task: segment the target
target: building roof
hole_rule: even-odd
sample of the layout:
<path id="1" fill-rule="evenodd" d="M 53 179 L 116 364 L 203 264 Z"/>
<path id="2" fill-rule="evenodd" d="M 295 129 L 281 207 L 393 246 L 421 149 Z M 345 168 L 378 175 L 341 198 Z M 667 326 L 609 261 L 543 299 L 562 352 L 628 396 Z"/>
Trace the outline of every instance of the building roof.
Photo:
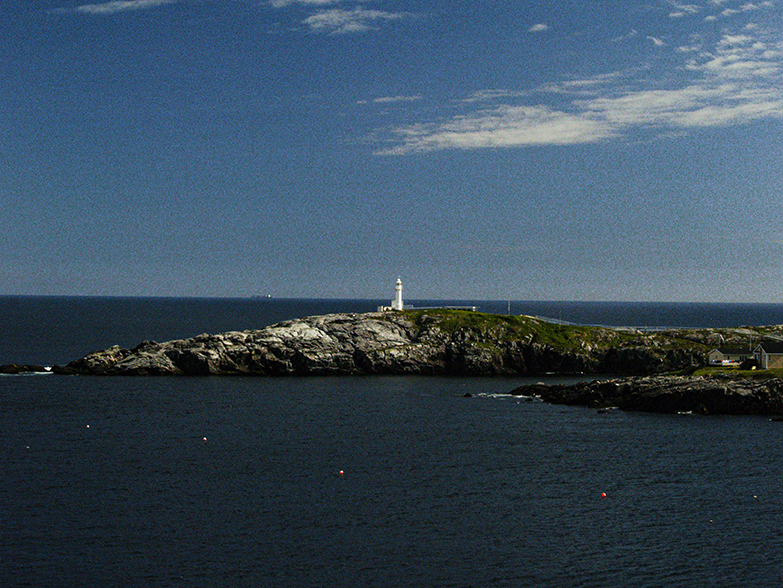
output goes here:
<path id="1" fill-rule="evenodd" d="M 750 355 L 753 351 L 746 347 L 734 347 L 730 348 L 726 347 L 720 347 L 712 350 L 710 353 L 713 351 L 717 351 L 725 355 L 741 355 L 745 354 Z"/>
<path id="2" fill-rule="evenodd" d="M 762 350 L 768 354 L 783 354 L 783 342 L 772 342 L 770 343 L 766 342 L 757 346 L 756 351 Z"/>

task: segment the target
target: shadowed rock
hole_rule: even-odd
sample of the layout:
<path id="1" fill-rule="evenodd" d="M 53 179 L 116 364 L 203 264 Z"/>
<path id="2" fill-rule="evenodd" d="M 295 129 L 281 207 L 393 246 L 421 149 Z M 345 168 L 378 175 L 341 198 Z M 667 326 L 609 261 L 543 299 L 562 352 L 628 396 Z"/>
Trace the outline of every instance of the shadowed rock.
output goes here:
<path id="1" fill-rule="evenodd" d="M 538 384 L 516 388 L 510 394 L 542 398 L 546 402 L 557 404 L 582 405 L 597 408 L 614 406 L 623 410 L 668 413 L 776 415 L 783 414 L 783 380 L 778 378 L 761 380 L 743 379 L 733 379 L 722 376 L 699 377 L 679 376 L 649 376 L 584 382 L 573 385 L 550 385 Z"/>
<path id="2" fill-rule="evenodd" d="M 44 367 L 44 366 L 28 364 L 6 364 L 4 365 L 0 365 L 0 374 L 10 375 L 40 373 L 48 373 L 52 371 L 51 368 Z"/>

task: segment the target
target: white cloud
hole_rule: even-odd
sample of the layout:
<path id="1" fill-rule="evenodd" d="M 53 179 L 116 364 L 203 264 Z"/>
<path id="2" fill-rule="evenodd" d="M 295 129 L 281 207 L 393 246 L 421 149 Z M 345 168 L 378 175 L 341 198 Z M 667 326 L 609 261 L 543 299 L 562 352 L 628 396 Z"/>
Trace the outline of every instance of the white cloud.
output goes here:
<path id="1" fill-rule="evenodd" d="M 393 13 L 377 10 L 371 10 L 358 7 L 351 10 L 346 10 L 337 8 L 317 11 L 302 21 L 306 25 L 314 32 L 333 34 L 347 34 L 367 31 L 373 29 L 373 25 L 379 21 L 399 20 L 407 16 L 402 13 Z"/>
<path id="2" fill-rule="evenodd" d="M 408 13 L 366 9 L 359 5 L 349 9 L 342 7 L 347 4 L 346 0 L 268 0 L 268 5 L 274 8 L 283 8 L 295 5 L 300 5 L 311 9 L 310 14 L 301 22 L 315 32 L 335 35 L 365 32 L 370 30 L 377 29 L 379 24 L 384 21 L 398 20 L 412 16 Z M 368 2 L 371 0 L 354 0 L 353 4 Z"/>
<path id="3" fill-rule="evenodd" d="M 377 153 L 389 155 L 450 149 L 468 149 L 513 147 L 543 145 L 568 145 L 594 142 L 613 137 L 616 132 L 603 122 L 552 110 L 544 106 L 524 107 L 503 106 L 495 109 L 481 111 L 472 115 L 455 117 L 445 122 L 427 125 L 414 125 L 397 129 L 400 144 Z"/>
<path id="4" fill-rule="evenodd" d="M 716 15 L 711 15 L 705 18 L 704 20 L 713 21 L 720 17 L 732 17 L 742 13 L 753 12 L 773 8 L 776 4 L 771 1 L 765 1 L 761 2 L 748 2 L 737 7 L 723 9 Z M 710 3 L 719 8 L 725 1 L 713 1 Z"/>
<path id="5" fill-rule="evenodd" d="M 660 47 L 664 46 L 666 44 L 660 39 L 655 37 L 649 36 L 647 36 L 647 39 L 651 41 L 655 46 Z"/>
<path id="6" fill-rule="evenodd" d="M 422 100 L 420 95 L 411 96 L 401 95 L 399 96 L 393 96 L 379 97 L 372 100 L 372 102 L 377 103 L 391 103 L 408 102 L 412 102 Z"/>
<path id="7" fill-rule="evenodd" d="M 91 14 L 111 14 L 124 11 L 147 9 L 177 2 L 180 0 L 114 0 L 109 2 L 97 4 L 87 4 L 76 7 L 75 11 Z"/>
<path id="8" fill-rule="evenodd" d="M 539 23 L 531 26 L 527 31 L 533 33 L 544 32 L 550 29 L 550 28 L 547 24 L 543 23 Z"/>
<path id="9" fill-rule="evenodd" d="M 701 11 L 703 7 L 692 4 L 685 4 L 671 0 L 667 3 L 674 8 L 673 12 L 669 13 L 669 18 L 683 18 L 689 15 L 695 14 Z"/>
<path id="10" fill-rule="evenodd" d="M 752 11 L 764 9 L 773 7 L 774 3 L 770 1 L 767 1 L 756 4 L 752 3 L 747 3 L 740 7 L 742 11 Z"/>
<path id="11" fill-rule="evenodd" d="M 743 79 L 768 80 L 774 83 L 776 78 L 781 72 L 783 61 L 783 48 L 768 45 L 753 37 L 746 35 L 724 35 L 716 45 L 715 50 L 711 52 L 703 52 L 696 58 L 688 62 L 686 67 L 691 70 L 699 71 L 720 80 L 733 79 Z"/>
<path id="12" fill-rule="evenodd" d="M 656 134 L 674 134 L 691 129 L 743 124 L 769 118 L 783 120 L 783 90 L 779 83 L 783 69 L 783 42 L 770 43 L 748 34 L 736 35 L 725 34 L 707 50 L 694 47 L 685 52 L 680 47 L 673 50 L 686 58 L 679 72 L 685 79 L 668 87 L 651 87 L 655 83 L 631 70 L 602 75 L 586 79 L 547 85 L 539 88 L 538 95 L 556 100 L 550 104 L 543 100 L 527 105 L 507 104 L 466 114 L 462 113 L 434 122 L 402 126 L 392 129 L 389 147 L 379 150 L 377 154 L 392 155 L 450 149 L 474 149 L 544 145 L 567 145 L 593 143 L 627 135 L 635 131 L 647 131 Z M 531 101 L 536 93 L 501 90 L 476 93 L 471 100 L 461 102 L 462 106 L 473 104 L 480 97 L 510 100 Z"/>
<path id="13" fill-rule="evenodd" d="M 725 84 L 720 86 L 695 85 L 675 90 L 655 90 L 635 92 L 614 98 L 599 98 L 581 103 L 583 116 L 601 119 L 618 131 L 644 126 L 676 128 L 712 127 L 745 123 L 762 118 L 774 117 L 783 118 L 783 95 L 779 92 L 762 91 L 746 92 L 734 85 Z"/>
<path id="14" fill-rule="evenodd" d="M 294 4 L 301 4 L 311 6 L 322 6 L 338 4 L 342 1 L 340 0 L 270 0 L 269 4 L 275 8 L 282 8 Z"/>
<path id="15" fill-rule="evenodd" d="M 615 84 L 623 84 L 632 72 L 613 72 L 606 74 L 600 74 L 587 79 L 575 79 L 557 83 L 547 84 L 538 88 L 533 92 L 516 93 L 516 96 L 528 96 L 539 93 L 569 95 L 574 97 L 587 96 L 593 96 L 604 88 Z M 515 95 L 509 93 L 509 97 Z"/>

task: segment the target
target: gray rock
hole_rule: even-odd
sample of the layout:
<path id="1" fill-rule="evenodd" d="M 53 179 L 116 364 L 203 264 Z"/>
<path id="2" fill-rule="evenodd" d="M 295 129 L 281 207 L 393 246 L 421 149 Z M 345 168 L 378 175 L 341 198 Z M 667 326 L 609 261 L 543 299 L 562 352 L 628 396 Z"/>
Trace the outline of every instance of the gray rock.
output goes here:
<path id="1" fill-rule="evenodd" d="M 515 317 L 468 312 L 430 311 L 322 315 L 287 321 L 261 329 L 211 335 L 203 334 L 192 338 L 163 342 L 145 341 L 130 350 L 116 346 L 89 354 L 54 371 L 58 373 L 109 375 L 309 375 L 401 374 L 510 375 L 515 374 L 576 373 L 655 374 L 703 364 L 709 347 L 705 344 L 713 332 L 676 332 L 648 335 L 622 333 L 610 329 L 555 326 L 531 317 Z"/>
<path id="2" fill-rule="evenodd" d="M 63 373 L 102 375 L 293 375 L 383 373 L 440 373 L 446 370 L 438 356 L 443 356 L 442 350 L 418 343 L 411 338 L 413 323 L 402 315 L 371 313 L 367 314 L 339 314 L 310 317 L 288 321 L 262 329 L 213 335 L 204 334 L 188 339 L 163 342 L 143 342 L 131 351 L 117 346 L 94 352 L 59 369 Z"/>

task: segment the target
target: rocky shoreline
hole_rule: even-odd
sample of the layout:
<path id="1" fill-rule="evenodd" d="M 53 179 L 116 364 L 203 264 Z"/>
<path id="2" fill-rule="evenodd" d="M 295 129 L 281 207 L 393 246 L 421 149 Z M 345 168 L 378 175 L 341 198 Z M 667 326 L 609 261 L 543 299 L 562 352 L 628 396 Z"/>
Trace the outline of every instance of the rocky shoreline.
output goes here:
<path id="1" fill-rule="evenodd" d="M 542 383 L 516 388 L 509 394 L 537 398 L 552 404 L 580 405 L 599 409 L 616 408 L 627 411 L 728 415 L 783 415 L 783 379 L 777 378 L 762 379 L 732 378 L 721 375 L 711 376 L 660 376 L 634 377 L 586 382 L 570 385 L 547 385 Z"/>

